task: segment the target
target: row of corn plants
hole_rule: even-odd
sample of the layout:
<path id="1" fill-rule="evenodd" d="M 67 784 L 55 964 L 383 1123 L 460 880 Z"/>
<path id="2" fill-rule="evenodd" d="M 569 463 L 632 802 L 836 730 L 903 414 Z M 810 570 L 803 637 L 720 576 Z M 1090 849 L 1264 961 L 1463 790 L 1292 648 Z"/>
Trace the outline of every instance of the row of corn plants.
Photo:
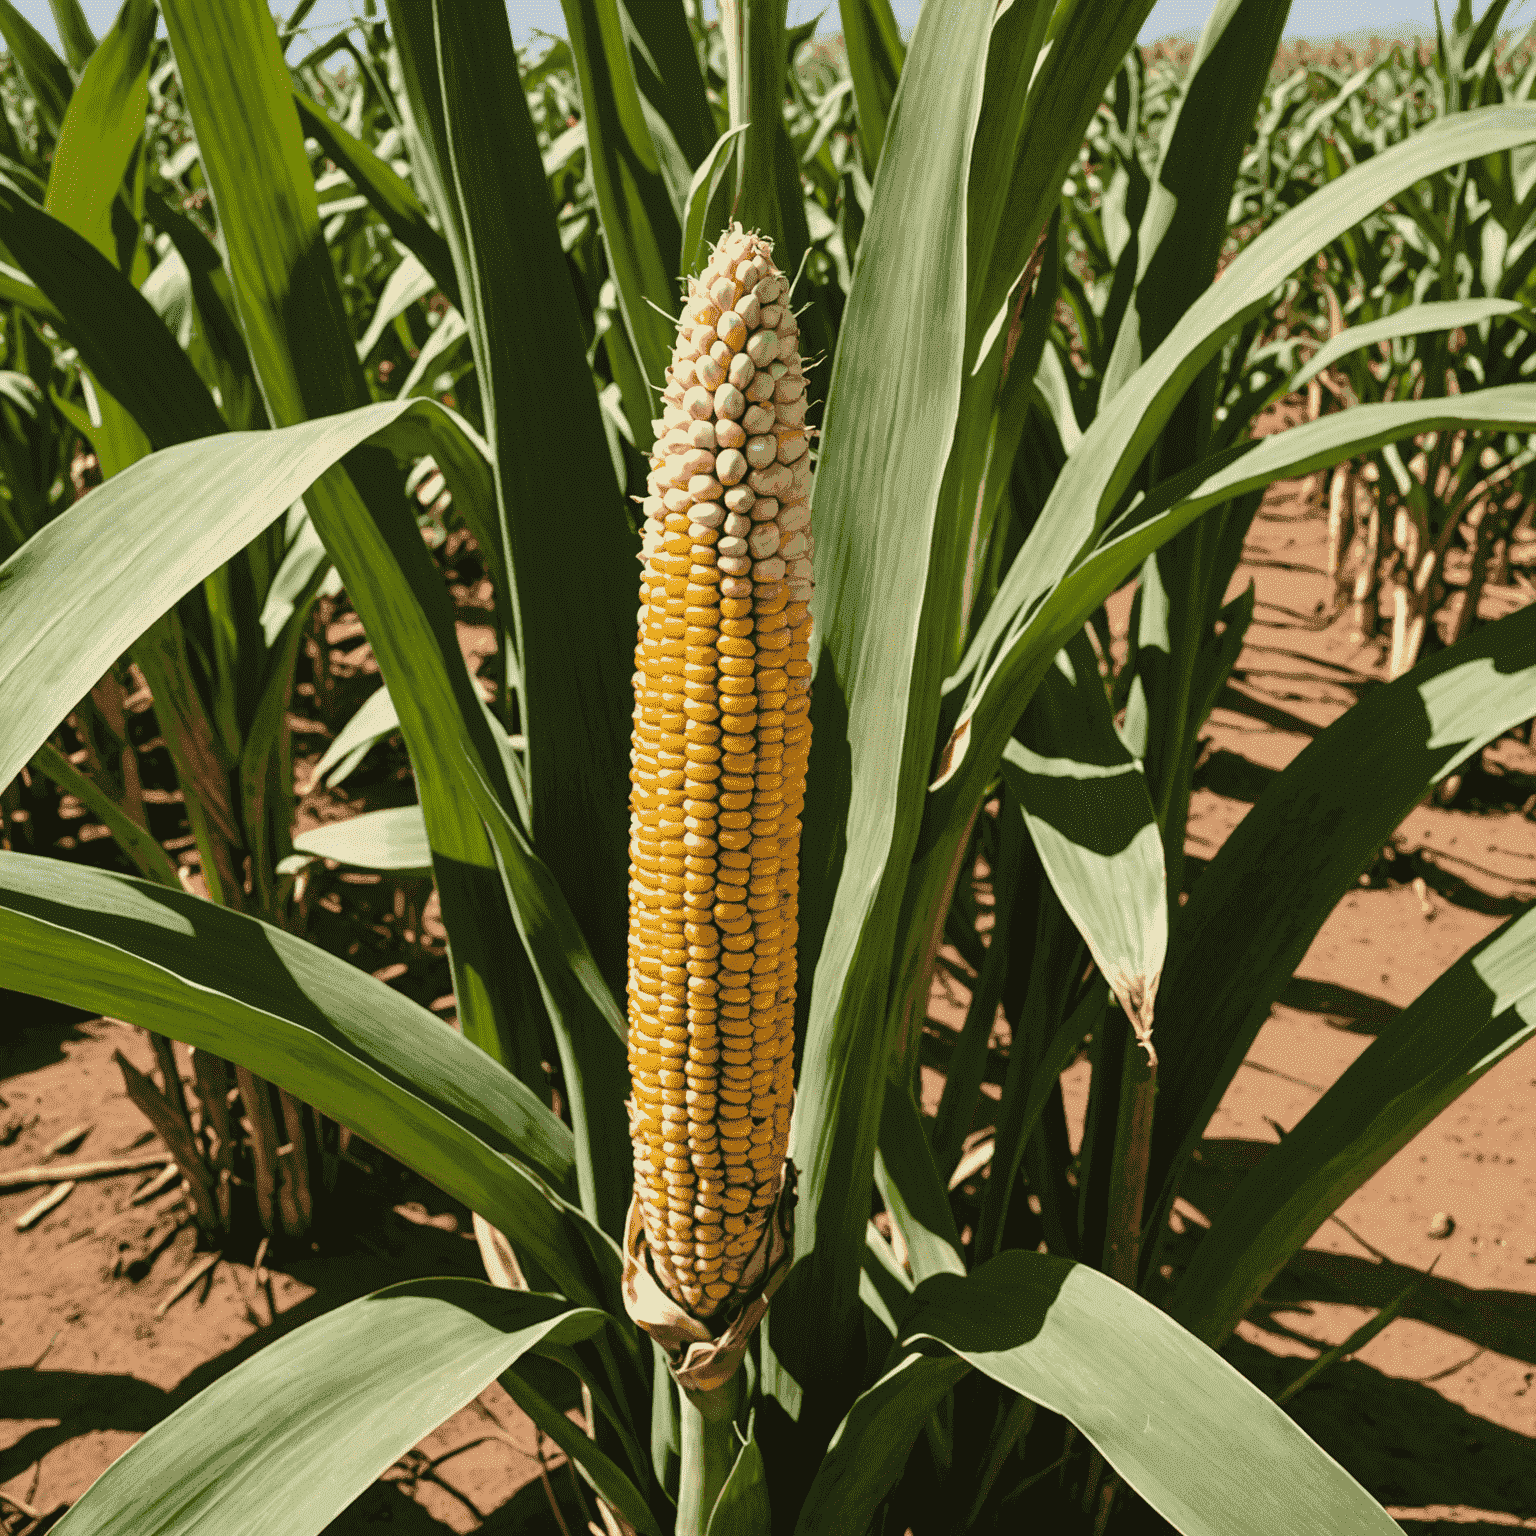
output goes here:
<path id="1" fill-rule="evenodd" d="M 567 0 L 571 88 L 554 69 L 510 92 L 519 64 L 501 8 L 397 3 L 364 36 L 350 128 L 289 67 L 278 27 L 254 0 L 161 0 L 176 90 L 219 233 L 217 269 L 263 414 L 239 419 L 122 265 L 18 182 L 5 191 L 15 300 L 66 341 L 148 449 L 28 537 L 0 569 L 0 779 L 10 780 L 118 657 L 302 513 L 365 625 L 420 792 L 419 828 L 448 930 L 460 1031 L 241 904 L 13 852 L 0 855 L 0 942 L 13 986 L 138 1022 L 257 1073 L 394 1154 L 474 1209 L 493 1285 L 419 1281 L 338 1309 L 266 1348 L 147 1435 L 75 1505 L 60 1529 L 321 1529 L 401 1452 L 496 1378 L 583 1472 L 608 1531 L 1003 1530 L 1026 1513 L 1066 1530 L 1392 1531 L 1381 1507 L 1215 1350 L 1324 1218 L 1456 1094 L 1529 1035 L 1535 1004 L 1528 914 L 1475 948 L 1402 1014 L 1238 1189 L 1181 1271 L 1163 1262 L 1171 1205 L 1208 1117 L 1326 913 L 1412 805 L 1484 743 L 1536 711 L 1536 617 L 1527 609 L 1472 633 L 1369 695 L 1279 775 L 1183 900 L 1182 847 L 1194 746 L 1247 622 L 1223 597 L 1261 489 L 1431 432 L 1536 430 L 1536 388 L 1519 382 L 1356 405 L 1258 440 L 1247 426 L 1297 379 L 1264 332 L 1287 281 L 1379 207 L 1452 170 L 1496 182 L 1536 136 L 1528 104 L 1467 105 L 1347 169 L 1269 223 L 1215 275 L 1286 4 L 1219 3 L 1146 161 L 1130 159 L 1134 65 L 1114 84 L 1125 184 L 1099 233 L 1116 282 L 1103 297 L 1065 279 L 1082 221 L 1061 190 L 1150 4 L 1021 0 L 1002 11 L 930 0 L 905 45 L 883 0 L 841 6 L 848 69 L 793 66 L 782 0 L 730 0 L 710 30 L 684 5 Z M 475 420 L 413 391 L 375 399 L 306 135 L 432 281 L 463 329 L 452 393 Z M 410 494 L 427 458 L 494 575 L 505 685 L 488 705 L 467 672 Z M 975 997 L 933 1119 L 918 1110 L 928 991 L 945 937 L 972 961 Z M 1119 724 L 1085 624 L 1139 576 L 1134 665 Z M 1086 1045 L 1093 1082 L 1082 1152 L 1069 1152 L 1059 1073 Z M 1093 312 L 1096 359 L 1083 369 L 1054 323 L 1060 294 Z M 998 1004 L 1011 1027 L 996 1109 L 982 1105 Z M 975 932 L 978 859 L 992 888 L 992 942 Z M 385 154 L 352 131 L 374 109 L 391 117 Z M 95 195 L 115 208 L 125 166 L 111 162 Z M 578 1383 L 587 1432 L 561 1410 Z"/>

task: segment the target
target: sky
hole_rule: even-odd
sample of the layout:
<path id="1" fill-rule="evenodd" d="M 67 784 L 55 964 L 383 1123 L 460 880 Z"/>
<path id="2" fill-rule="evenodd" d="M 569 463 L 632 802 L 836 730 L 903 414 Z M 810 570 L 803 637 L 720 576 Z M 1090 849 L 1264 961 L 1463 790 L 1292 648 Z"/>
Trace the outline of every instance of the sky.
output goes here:
<path id="1" fill-rule="evenodd" d="M 1376 30 L 1386 34 L 1408 23 L 1431 29 L 1434 24 L 1433 0 L 1293 0 L 1287 36 L 1320 37 L 1335 35 L 1341 31 Z M 1140 37 L 1146 42 L 1174 33 L 1199 32 L 1214 0 L 1158 0 Z M 536 30 L 564 33 L 559 0 L 507 0 L 514 33 L 520 42 Z M 318 0 L 307 24 L 321 36 L 353 14 L 362 13 L 362 0 Z M 828 29 L 836 31 L 836 0 L 789 0 L 790 21 L 800 22 L 826 11 Z M 19 8 L 51 41 L 57 41 L 48 0 L 18 0 Z M 82 0 L 83 8 L 98 32 L 106 27 L 118 9 L 119 0 Z M 893 0 L 893 8 L 904 30 L 915 23 L 921 0 Z M 1516 17 L 1525 23 L 1532 19 L 1533 0 L 1512 7 Z M 292 0 L 283 0 L 283 11 L 291 10 Z M 1476 10 L 1483 10 L 1482 0 L 1474 0 Z"/>

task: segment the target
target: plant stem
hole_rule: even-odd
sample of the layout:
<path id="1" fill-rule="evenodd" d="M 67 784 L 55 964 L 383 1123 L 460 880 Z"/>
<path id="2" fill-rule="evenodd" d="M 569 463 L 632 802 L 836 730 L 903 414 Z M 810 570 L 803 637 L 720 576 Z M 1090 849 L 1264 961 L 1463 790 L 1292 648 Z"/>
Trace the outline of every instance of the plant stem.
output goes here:
<path id="1" fill-rule="evenodd" d="M 734 1464 L 739 1447 L 735 1424 L 742 1379 L 739 1370 L 726 1385 L 709 1392 L 680 1391 L 680 1469 L 676 1536 L 706 1536 L 710 1515 Z"/>

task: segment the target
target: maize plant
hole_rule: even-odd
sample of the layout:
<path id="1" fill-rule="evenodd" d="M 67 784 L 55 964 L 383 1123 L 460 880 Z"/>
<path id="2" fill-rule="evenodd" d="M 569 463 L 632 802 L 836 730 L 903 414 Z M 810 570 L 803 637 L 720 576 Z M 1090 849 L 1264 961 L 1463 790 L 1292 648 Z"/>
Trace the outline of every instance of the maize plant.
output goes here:
<path id="1" fill-rule="evenodd" d="M 1520 383 L 1362 405 L 1255 440 L 1248 423 L 1288 380 L 1263 328 L 1288 283 L 1371 210 L 1468 161 L 1505 164 L 1536 141 L 1536 110 L 1523 101 L 1468 108 L 1349 168 L 1244 242 L 1214 282 L 1251 125 L 1287 6 L 1222 0 L 1166 113 L 1139 192 L 1113 231 L 1117 320 L 1076 385 L 1056 320 L 1068 175 L 1151 0 L 928 0 L 905 48 L 883 0 L 845 0 L 851 116 L 829 107 L 846 258 L 809 208 L 834 195 L 789 68 L 784 0 L 736 0 L 712 36 L 684 3 L 565 0 L 584 178 L 534 121 L 502 7 L 391 3 L 386 65 L 400 153 L 387 162 L 296 97 L 280 34 L 260 0 L 161 0 L 175 74 L 222 239 L 219 256 L 268 426 L 182 432 L 55 517 L 0 566 L 0 780 L 12 776 L 117 655 L 301 501 L 367 631 L 414 767 L 422 841 L 448 929 L 459 1029 L 273 923 L 128 876 L 0 854 L 0 945 L 10 985 L 145 1024 L 262 1073 L 415 1168 L 474 1211 L 492 1284 L 420 1280 L 336 1309 L 254 1355 L 144 1437 L 68 1512 L 60 1531 L 321 1531 L 384 1467 L 497 1379 L 580 1470 L 600 1529 L 682 1534 L 1174 1529 L 1219 1536 L 1394 1530 L 1381 1506 L 1215 1351 L 1316 1227 L 1440 1109 L 1530 1034 L 1536 1006 L 1529 912 L 1467 954 L 1395 1020 L 1250 1175 L 1175 1267 L 1168 1216 L 1214 1108 L 1321 922 L 1409 809 L 1459 763 L 1536 708 L 1536 609 L 1489 624 L 1370 694 L 1281 773 L 1186 894 L 1179 866 L 1192 743 L 1234 656 L 1220 602 L 1260 490 L 1431 430 L 1536 431 L 1536 386 Z M 462 413 L 415 393 L 369 403 L 304 140 L 310 133 L 429 272 L 438 263 L 468 350 Z M 209 388 L 121 268 L 40 261 L 27 275 L 67 324 L 107 315 L 135 362 L 112 377 L 131 418 L 208 421 Z M 406 488 L 428 455 L 494 576 L 506 693 L 489 706 L 469 674 Z M 933 1118 L 918 1107 L 928 994 L 944 938 L 971 957 L 976 996 Z M 1139 572 L 1135 694 L 1118 726 L 1084 625 Z M 1060 1073 L 1085 1048 L 1093 1073 L 1082 1151 L 1069 1152 Z M 971 924 L 981 857 L 996 905 L 990 943 Z M 82 637 L 65 652 L 30 648 L 52 624 Z M 611 451 L 620 416 L 651 463 Z M 999 1002 L 1012 1028 L 1004 1063 L 989 1043 Z"/>

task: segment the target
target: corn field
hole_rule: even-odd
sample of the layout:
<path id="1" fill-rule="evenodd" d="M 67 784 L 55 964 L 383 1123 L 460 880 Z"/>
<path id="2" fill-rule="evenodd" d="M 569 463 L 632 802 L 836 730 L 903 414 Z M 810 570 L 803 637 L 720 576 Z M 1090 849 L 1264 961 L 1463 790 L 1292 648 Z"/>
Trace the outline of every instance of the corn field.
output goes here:
<path id="1" fill-rule="evenodd" d="M 98 40 L 75 0 L 54 0 L 63 57 L 4 0 L 0 8 L 0 972 L 7 986 L 150 1030 L 161 1081 L 122 1065 L 129 1092 L 175 1156 L 208 1239 L 297 1241 L 341 1218 L 338 1173 L 360 1136 L 471 1209 L 488 1280 L 415 1280 L 334 1309 L 253 1354 L 134 1444 L 68 1512 L 58 1532 L 320 1532 L 407 1449 L 496 1380 L 579 1471 L 599 1536 L 1045 1531 L 1233 1536 L 1397 1531 L 1383 1507 L 1218 1352 L 1271 1282 L 1344 1200 L 1536 1027 L 1536 913 L 1516 914 L 1406 1007 L 1242 1182 L 1177 1269 L 1170 1217 L 1206 1125 L 1318 929 L 1415 805 L 1536 711 L 1536 533 L 1536 46 L 1504 29 L 1508 0 L 1448 13 L 1435 43 L 1317 54 L 1282 46 L 1289 0 L 1218 0 L 1193 48 L 1138 49 L 1151 0 L 928 0 L 904 39 L 887 0 L 841 0 L 834 40 L 788 24 L 782 1 L 561 0 L 568 37 L 518 51 L 502 3 L 392 0 L 334 38 L 252 0 L 129 0 Z M 1238 661 L 1255 603 L 1233 580 L 1265 489 L 1297 477 L 1328 526 L 1328 601 L 1387 676 L 1309 744 L 1198 873 L 1184 851 L 1202 732 Z M 401 932 L 445 932 L 455 1024 L 326 947 L 316 896 L 337 867 L 402 879 Z M 295 690 L 322 700 L 325 618 L 345 598 L 383 678 L 299 784 Z M 395 738 L 408 755 L 411 802 L 300 831 L 297 802 Z M 439 554 L 470 548 L 488 583 L 497 645 L 472 674 Z M 936 973 L 965 980 L 965 1023 L 940 1043 L 924 1023 Z M 1070 1148 L 1061 1075 L 1081 1060 L 1092 1070 L 1082 1146 Z M 62 795 L 104 833 L 55 857 Z"/>

